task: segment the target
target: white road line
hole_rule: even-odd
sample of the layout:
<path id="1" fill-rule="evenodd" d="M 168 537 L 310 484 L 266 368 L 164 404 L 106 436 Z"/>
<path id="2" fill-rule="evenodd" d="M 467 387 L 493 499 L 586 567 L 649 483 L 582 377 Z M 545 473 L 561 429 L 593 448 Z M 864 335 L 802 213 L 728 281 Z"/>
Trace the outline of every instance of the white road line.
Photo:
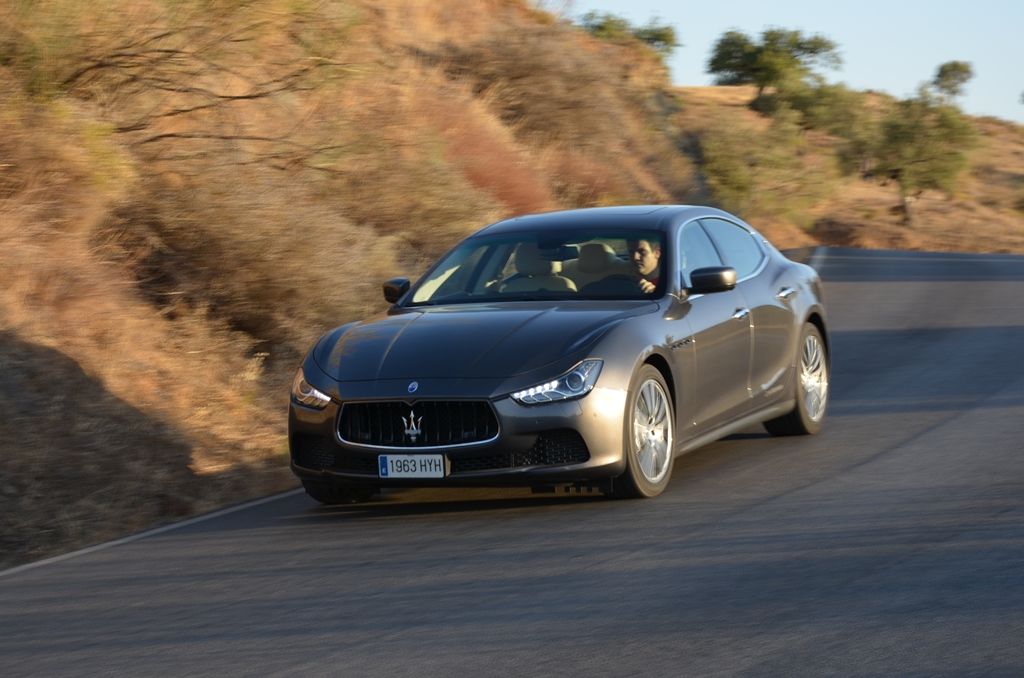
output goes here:
<path id="1" fill-rule="evenodd" d="M 300 494 L 305 490 L 299 488 L 247 502 L 241 504 L 141 532 L 67 553 L 24 564 L 5 570 L 0 570 L 0 578 L 88 554 L 125 544 L 174 530 L 268 503 Z"/>
<path id="2" fill-rule="evenodd" d="M 1024 256 L 1009 255 L 1001 257 L 994 255 L 962 253 L 920 252 L 926 256 L 904 256 L 897 254 L 887 254 L 875 257 L 867 257 L 862 253 L 849 254 L 832 252 L 829 258 L 862 262 L 886 262 L 899 261 L 957 263 L 977 263 L 981 261 L 987 263 L 1010 264 L 1024 264 Z M 863 250 L 864 253 L 876 253 L 871 250 Z"/>
<path id="3" fill-rule="evenodd" d="M 819 272 L 822 264 L 827 253 L 827 247 L 821 246 L 817 246 L 814 250 L 808 264 L 812 268 Z"/>

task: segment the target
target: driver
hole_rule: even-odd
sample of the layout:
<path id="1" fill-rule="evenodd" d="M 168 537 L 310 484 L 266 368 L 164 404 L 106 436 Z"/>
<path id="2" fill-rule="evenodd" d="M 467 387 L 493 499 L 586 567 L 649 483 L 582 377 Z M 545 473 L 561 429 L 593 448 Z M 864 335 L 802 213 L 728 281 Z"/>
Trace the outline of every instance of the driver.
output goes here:
<path id="1" fill-rule="evenodd" d="M 636 272 L 640 276 L 639 285 L 642 292 L 646 294 L 653 293 L 659 281 L 661 248 L 659 242 L 651 242 L 647 240 L 629 240 L 627 244 L 630 254 L 632 264 Z"/>

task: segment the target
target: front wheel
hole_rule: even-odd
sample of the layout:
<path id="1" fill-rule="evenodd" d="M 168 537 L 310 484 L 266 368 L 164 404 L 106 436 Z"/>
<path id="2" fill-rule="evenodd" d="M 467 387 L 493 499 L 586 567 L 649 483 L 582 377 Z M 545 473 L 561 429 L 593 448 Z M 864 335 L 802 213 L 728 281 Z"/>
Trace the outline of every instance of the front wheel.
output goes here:
<path id="1" fill-rule="evenodd" d="M 780 436 L 805 435 L 818 433 L 822 427 L 828 402 L 829 390 L 829 360 L 822 336 L 817 327 L 811 323 L 805 323 L 800 340 L 796 377 L 796 403 L 792 411 L 787 414 L 764 423 L 766 430 L 773 435 Z"/>
<path id="2" fill-rule="evenodd" d="M 660 372 L 652 366 L 644 365 L 639 372 L 627 399 L 625 437 L 626 471 L 614 481 L 614 495 L 623 498 L 649 498 L 661 494 L 668 485 L 673 465 L 673 425 L 674 417 L 672 403 L 666 383 Z"/>

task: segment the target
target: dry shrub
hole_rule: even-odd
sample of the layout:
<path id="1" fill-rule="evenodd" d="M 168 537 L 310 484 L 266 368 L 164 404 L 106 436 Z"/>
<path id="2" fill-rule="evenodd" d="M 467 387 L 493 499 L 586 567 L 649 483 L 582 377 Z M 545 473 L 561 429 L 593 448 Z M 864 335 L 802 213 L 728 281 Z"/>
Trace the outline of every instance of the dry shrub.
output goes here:
<path id="1" fill-rule="evenodd" d="M 317 335 L 331 326 L 380 308 L 367 300 L 379 298 L 379 284 L 397 270 L 398 239 L 356 226 L 312 195 L 304 186 L 283 182 L 266 169 L 252 168 L 234 173 L 235 182 L 217 184 L 215 176 L 202 174 L 191 177 L 188 187 L 176 190 L 159 183 L 113 210 L 108 221 L 94 232 L 93 243 L 99 255 L 127 269 L 146 298 L 171 318 L 188 309 L 201 309 L 261 343 L 258 349 L 296 359 Z"/>
<path id="2" fill-rule="evenodd" d="M 787 219 L 792 222 L 802 218 L 807 220 L 802 226 L 811 227 L 809 209 L 829 196 L 839 175 L 832 158 L 807 152 L 808 142 L 790 111 L 781 110 L 777 113 L 768 129 L 763 133 L 747 121 L 742 113 L 733 113 L 716 120 L 701 137 L 702 169 L 708 186 L 717 202 L 727 209 L 751 218 Z"/>
<path id="3" fill-rule="evenodd" d="M 440 48 L 436 59 L 451 77 L 468 84 L 473 91 L 522 142 L 542 156 L 567 154 L 572 161 L 551 160 L 545 164 L 553 192 L 562 204 L 587 205 L 616 202 L 681 201 L 693 193 L 694 168 L 679 150 L 680 140 L 670 120 L 678 104 L 670 90 L 665 67 L 646 50 L 601 43 L 561 24 L 505 27 L 494 31 L 479 41 Z M 598 183 L 584 185 L 590 177 Z"/>
<path id="4" fill-rule="evenodd" d="M 527 2 L 519 0 L 440 0 L 357 0 L 373 16 L 372 27 L 378 31 L 377 40 L 387 47 L 392 48 L 409 45 L 435 45 L 445 43 L 459 44 L 474 36 L 484 35 L 496 24 L 509 23 L 515 25 L 532 22 L 537 17 Z"/>
<path id="5" fill-rule="evenodd" d="M 421 97 L 420 109 L 437 127 L 445 140 L 446 156 L 465 176 L 474 187 L 491 195 L 505 206 L 514 215 L 551 209 L 555 204 L 544 173 L 534 166 L 526 150 L 516 142 L 511 132 L 490 114 L 481 103 L 460 92 L 445 92 L 446 97 Z"/>
<path id="6" fill-rule="evenodd" d="M 420 88 L 433 92 L 440 82 L 436 73 L 417 69 L 401 72 L 379 70 L 345 82 L 343 105 L 337 106 L 325 94 L 324 105 L 307 115 L 307 123 L 318 127 L 318 134 L 333 140 L 338 149 L 317 155 L 309 165 L 315 168 L 318 199 L 353 223 L 365 228 L 369 235 L 396 237 L 397 256 L 405 267 L 420 268 L 464 236 L 504 213 L 498 200 L 474 186 L 458 164 L 451 161 L 444 134 L 426 116 L 434 111 Z"/>
<path id="7" fill-rule="evenodd" d="M 444 55 L 450 75 L 471 81 L 475 94 L 484 97 L 503 123 L 512 127 L 519 137 L 537 145 L 560 143 L 583 149 L 601 148 L 610 141 L 613 153 L 622 147 L 618 136 L 627 125 L 626 103 L 617 94 L 612 83 L 608 81 L 606 69 L 591 53 L 575 48 L 573 34 L 560 26 L 517 27 L 496 30 L 476 44 L 465 47 L 450 46 Z"/>
<path id="8" fill-rule="evenodd" d="M 543 163 L 547 173 L 552 177 L 553 189 L 560 205 L 572 207 L 591 207 L 619 201 L 619 196 L 624 196 L 630 193 L 629 181 L 616 168 L 581 151 L 564 148 L 551 147 L 543 153 Z"/>

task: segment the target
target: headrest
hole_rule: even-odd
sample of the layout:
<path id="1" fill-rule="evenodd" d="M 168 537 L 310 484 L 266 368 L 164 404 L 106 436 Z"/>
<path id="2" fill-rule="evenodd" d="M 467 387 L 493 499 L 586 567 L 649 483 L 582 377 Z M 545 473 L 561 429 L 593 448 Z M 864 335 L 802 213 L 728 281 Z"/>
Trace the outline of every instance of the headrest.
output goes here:
<path id="1" fill-rule="evenodd" d="M 540 250 L 536 244 L 527 242 L 519 245 L 515 254 L 515 267 L 518 273 L 528 276 L 539 276 L 552 275 L 557 271 L 556 262 L 543 258 Z"/>
<path id="2" fill-rule="evenodd" d="M 584 273 L 602 273 L 609 269 L 614 263 L 616 258 L 614 252 L 608 245 L 601 243 L 587 243 L 580 247 L 578 262 L 578 270 Z"/>

